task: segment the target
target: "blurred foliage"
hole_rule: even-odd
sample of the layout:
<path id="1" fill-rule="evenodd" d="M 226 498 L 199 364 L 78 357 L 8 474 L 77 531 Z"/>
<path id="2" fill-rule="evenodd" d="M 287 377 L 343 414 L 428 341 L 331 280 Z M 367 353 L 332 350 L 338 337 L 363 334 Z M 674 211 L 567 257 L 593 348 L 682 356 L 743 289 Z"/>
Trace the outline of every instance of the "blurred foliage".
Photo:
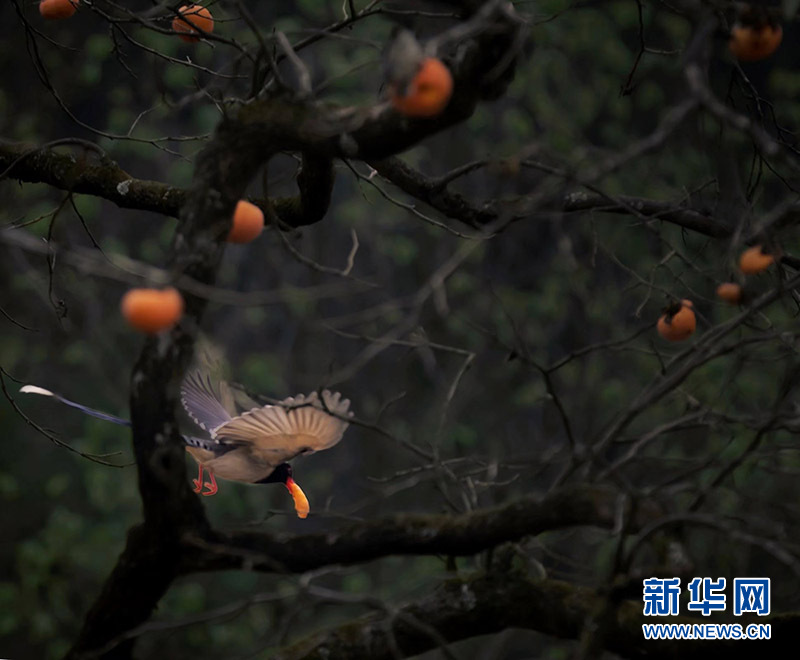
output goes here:
<path id="1" fill-rule="evenodd" d="M 494 504 L 548 488 L 563 466 L 564 426 L 540 373 L 519 354 L 546 366 L 591 343 L 622 342 L 571 361 L 553 374 L 555 389 L 567 409 L 574 436 L 588 443 L 684 347 L 664 345 L 651 329 L 624 340 L 655 322 L 670 297 L 693 299 L 702 331 L 736 313 L 713 299 L 715 284 L 730 277 L 738 245 L 623 215 L 550 212 L 524 219 L 478 247 L 421 313 L 417 335 L 476 354 L 448 404 L 464 355 L 405 346 L 389 347 L 338 387 L 351 399 L 358 416 L 422 447 L 436 446 L 458 476 L 471 475 L 474 502 L 437 470 L 415 473 L 416 457 L 369 429 L 352 427 L 336 449 L 296 461 L 295 474 L 312 502 L 312 518 L 296 521 L 283 489 L 222 483 L 219 495 L 205 502 L 214 525 L 300 532 L 326 529 L 399 511 L 441 512 Z M 466 123 L 434 136 L 401 157 L 434 176 L 477 158 L 492 162 L 450 186 L 477 201 L 525 196 L 544 179 L 539 171 L 502 166 L 529 156 L 580 170 L 652 132 L 668 106 L 684 95 L 680 57 L 692 32 L 691 23 L 655 2 L 641 5 L 648 48 L 623 96 L 639 44 L 637 2 L 574 3 L 550 0 L 516 5 L 529 16 L 531 44 L 505 97 L 480 106 Z M 463 241 L 391 203 L 339 162 L 333 204 L 325 221 L 289 236 L 294 247 L 323 265 L 343 268 L 355 229 L 360 245 L 352 275 L 379 285 L 373 289 L 314 271 L 295 260 L 272 230 L 248 246 L 228 246 L 218 285 L 232 290 L 283 292 L 277 303 L 253 308 L 211 305 L 201 329 L 231 377 L 252 391 L 277 398 L 319 387 L 408 312 L 401 304 L 377 314 L 381 303 L 410 299 Z M 0 653 L 10 657 L 56 658 L 63 655 L 141 513 L 127 431 L 20 394 L 5 380 L 25 414 L 83 452 L 110 456 L 119 469 L 87 461 L 37 435 L 4 401 L 0 402 L 0 525 Z M 127 23 L 129 37 L 170 60 L 112 36 L 100 14 L 83 6 L 72 20 L 44 24 L 33 2 L 14 2 L 41 34 L 36 42 L 50 79 L 78 121 L 112 134 L 145 139 L 197 135 L 195 140 L 157 142 L 99 137 L 69 118 L 42 85 L 26 52 L 26 35 L 11 2 L 0 8 L 0 60 L 7 75 L 0 90 L 0 136 L 40 144 L 68 135 L 94 141 L 133 176 L 184 186 L 191 180 L 193 158 L 220 118 L 219 106 L 197 89 L 210 83 L 208 73 L 182 64 L 190 62 L 243 78 L 212 81 L 210 89 L 221 96 L 246 92 L 248 77 L 220 44 L 190 44 Z M 32 333 L 1 319 L 0 364 L 13 376 L 125 417 L 128 378 L 142 342 L 116 314 L 123 283 L 86 276 L 57 263 L 50 294 L 46 259 L 2 246 L 0 306 Z M 243 657 L 364 612 L 357 604 L 324 604 L 305 594 L 298 578 L 226 573 L 185 577 L 169 591 L 156 616 L 176 622 L 240 601 L 241 609 L 207 621 L 142 636 L 141 658 Z M 753 146 L 708 118 L 687 123 L 665 146 L 598 182 L 603 192 L 706 204 L 718 221 L 731 227 L 740 219 L 724 213 L 759 215 L 784 189 L 766 170 L 753 187 Z M 622 454 L 635 437 L 683 414 L 694 399 L 734 417 L 770 408 L 776 398 L 778 365 L 794 356 L 793 346 L 751 345 L 705 365 L 633 424 L 610 455 Z M 385 14 L 302 51 L 321 100 L 343 104 L 373 104 L 381 91 L 379 54 L 396 20 L 433 35 L 449 20 Z M 748 461 L 712 496 L 716 512 L 783 519 L 798 510 L 780 505 L 797 487 L 798 456 L 787 433 L 770 434 L 768 465 Z M 753 432 L 733 422 L 662 435 L 648 445 L 625 478 L 641 486 L 656 486 L 704 456 L 730 460 L 750 442 Z M 161 266 L 176 222 L 78 194 L 75 204 L 101 249 Z M 446 575 L 446 558 L 399 558 L 318 574 L 315 585 L 399 601 L 421 595 Z M 91 240 L 68 204 L 49 222 L 64 193 L 43 186 L 4 181 L 0 185 L 3 224 L 43 218 L 24 229 L 64 245 L 90 247 Z M 719 546 L 719 536 L 700 531 L 685 540 L 700 574 L 770 575 L 774 583 L 773 607 L 798 607 L 797 580 L 763 550 Z M 614 552 L 610 540 L 598 531 L 571 532 L 532 539 L 526 548 L 555 576 L 595 584 Z M 771 60 L 742 67 L 788 132 L 800 125 L 795 24 L 786 24 L 783 46 Z M 296 41 L 341 18 L 342 2 L 280 1 L 249 7 L 265 33 L 278 28 Z M 716 40 L 711 84 L 734 107 L 747 112 L 753 105 L 721 38 Z M 292 194 L 297 161 L 283 156 L 252 182 L 251 193 Z M 217 33 L 251 44 L 255 39 L 230 2 L 211 2 Z M 785 301 L 771 305 L 757 322 L 779 334 L 796 328 L 796 308 Z M 733 205 L 720 203 L 720 172 L 728 162 L 750 197 Z M 528 633 L 469 647 L 511 658 L 532 644 Z M 446 224 L 453 224 L 374 177 L 389 194 Z M 535 638 L 543 657 L 569 657 L 564 644 Z M 772 271 L 752 279 L 757 291 L 776 284 Z M 786 229 L 779 237 L 787 251 L 797 250 L 797 235 Z M 458 561 L 459 570 L 478 568 L 480 559 Z M 125 3 L 131 11 L 146 11 L 150 2 Z M 67 316 L 59 319 L 53 301 L 63 300 Z M 707 470 L 695 478 L 701 487 L 715 474 Z M 692 501 L 676 489 L 676 507 Z"/>

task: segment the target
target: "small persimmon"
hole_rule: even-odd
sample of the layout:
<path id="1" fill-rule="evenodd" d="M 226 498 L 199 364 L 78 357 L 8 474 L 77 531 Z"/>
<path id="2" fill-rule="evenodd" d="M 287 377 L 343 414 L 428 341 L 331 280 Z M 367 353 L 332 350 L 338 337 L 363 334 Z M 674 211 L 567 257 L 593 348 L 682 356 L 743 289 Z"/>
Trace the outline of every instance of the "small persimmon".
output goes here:
<path id="1" fill-rule="evenodd" d="M 719 285 L 716 290 L 716 295 L 722 300 L 731 304 L 739 304 L 742 299 L 742 288 L 739 284 L 731 282 L 726 282 Z"/>
<path id="2" fill-rule="evenodd" d="M 751 62 L 763 59 L 772 54 L 781 43 L 783 34 L 782 27 L 778 24 L 771 24 L 767 22 L 753 25 L 745 25 L 737 23 L 732 27 L 729 48 L 732 54 L 741 61 Z"/>
<path id="3" fill-rule="evenodd" d="M 775 254 L 764 252 L 762 245 L 756 245 L 747 249 L 741 254 L 739 262 L 739 267 L 742 272 L 747 275 L 756 274 L 765 270 L 775 261 Z"/>
<path id="4" fill-rule="evenodd" d="M 170 328 L 178 321 L 183 313 L 184 303 L 182 295 L 173 286 L 162 290 L 147 288 L 130 289 L 123 297 L 120 305 L 122 314 L 130 325 L 139 331 L 151 334 Z"/>
<path id="5" fill-rule="evenodd" d="M 428 57 L 423 60 L 418 71 L 408 86 L 405 94 L 401 94 L 395 85 L 389 85 L 390 100 L 394 108 L 399 112 L 407 116 L 416 117 L 432 117 L 441 113 L 446 107 L 449 102 L 453 89 L 453 81 L 451 73 L 445 64 L 436 58 Z"/>
<path id="6" fill-rule="evenodd" d="M 200 5 L 184 5 L 177 10 L 181 15 L 175 17 L 172 22 L 172 29 L 179 34 L 180 39 L 187 42 L 195 42 L 199 41 L 201 35 L 199 30 L 205 33 L 210 33 L 213 31 L 214 23 L 211 13 L 208 9 Z"/>
<path id="7" fill-rule="evenodd" d="M 657 324 L 657 329 L 660 335 L 665 339 L 669 341 L 683 341 L 692 335 L 696 328 L 696 318 L 693 309 L 693 303 L 689 300 L 685 299 L 666 308 L 664 315 L 661 316 Z"/>
<path id="8" fill-rule="evenodd" d="M 240 200 L 237 204 L 233 217 L 233 223 L 226 240 L 232 243 L 247 243 L 255 239 L 262 232 L 264 225 L 264 216 L 262 210 L 257 206 L 245 200 Z"/>
<path id="9" fill-rule="evenodd" d="M 42 17 L 49 20 L 57 20 L 71 17 L 76 11 L 79 0 L 43 0 L 39 6 L 39 10 Z"/>

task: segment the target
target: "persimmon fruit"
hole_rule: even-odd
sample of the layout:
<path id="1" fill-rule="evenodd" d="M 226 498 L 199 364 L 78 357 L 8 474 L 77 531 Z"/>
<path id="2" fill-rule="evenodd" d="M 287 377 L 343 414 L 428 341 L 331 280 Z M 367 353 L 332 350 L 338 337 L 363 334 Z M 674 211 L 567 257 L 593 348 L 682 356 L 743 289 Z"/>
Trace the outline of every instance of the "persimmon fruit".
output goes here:
<path id="1" fill-rule="evenodd" d="M 42 17 L 49 20 L 56 20 L 65 19 L 71 17 L 76 11 L 79 0 L 43 0 L 39 6 L 39 10 Z"/>
<path id="2" fill-rule="evenodd" d="M 245 200 L 240 200 L 237 204 L 234 213 L 232 226 L 226 240 L 232 243 L 247 243 L 255 239 L 262 232 L 264 225 L 264 216 L 262 210 L 257 206 Z"/>
<path id="3" fill-rule="evenodd" d="M 184 5 L 177 10 L 181 15 L 175 17 L 172 22 L 172 29 L 179 34 L 180 39 L 190 43 L 199 41 L 201 35 L 198 30 L 208 33 L 213 32 L 214 22 L 211 14 L 208 9 L 200 5 Z"/>
<path id="4" fill-rule="evenodd" d="M 436 58 L 428 57 L 423 60 L 417 73 L 411 81 L 405 94 L 401 94 L 394 84 L 389 87 L 391 104 L 399 113 L 412 117 L 432 117 L 440 114 L 446 107 L 449 102 L 453 89 L 453 80 L 450 71 L 442 61 Z"/>
<path id="5" fill-rule="evenodd" d="M 742 253 L 739 260 L 739 267 L 742 273 L 749 275 L 756 274 L 765 270 L 775 262 L 775 254 L 764 252 L 762 245 L 756 245 L 749 248 Z"/>
<path id="6" fill-rule="evenodd" d="M 310 510 L 308 499 L 302 489 L 290 477 L 285 484 L 293 499 L 297 516 L 303 519 L 307 517 Z"/>
<path id="7" fill-rule="evenodd" d="M 729 48 L 732 54 L 741 61 L 751 62 L 766 58 L 776 50 L 782 41 L 783 31 L 781 25 L 766 23 L 747 25 L 737 23 L 732 27 Z"/>
<path id="8" fill-rule="evenodd" d="M 733 304 L 739 304 L 742 299 L 742 288 L 739 284 L 731 282 L 726 282 L 719 285 L 716 290 L 717 297 L 726 302 Z"/>
<path id="9" fill-rule="evenodd" d="M 179 320 L 183 313 L 184 303 L 182 295 L 173 286 L 162 290 L 149 288 L 137 288 L 129 290 L 122 298 L 120 307 L 123 315 L 129 324 L 134 328 L 144 333 L 153 334 L 171 327 Z"/>
<path id="10" fill-rule="evenodd" d="M 660 335 L 665 339 L 669 341 L 682 341 L 688 339 L 694 332 L 696 328 L 696 318 L 693 309 L 693 304 L 690 300 L 684 299 L 679 302 L 669 306 L 659 320 L 657 324 L 657 329 Z"/>

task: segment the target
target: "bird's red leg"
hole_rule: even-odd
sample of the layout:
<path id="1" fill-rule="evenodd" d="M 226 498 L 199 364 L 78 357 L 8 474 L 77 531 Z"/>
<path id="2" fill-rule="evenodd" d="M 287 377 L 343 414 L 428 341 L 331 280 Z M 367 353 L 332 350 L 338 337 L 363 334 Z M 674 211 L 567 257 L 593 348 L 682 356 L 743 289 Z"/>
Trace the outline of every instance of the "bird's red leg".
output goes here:
<path id="1" fill-rule="evenodd" d="M 208 471 L 210 479 L 210 482 L 205 482 L 205 486 L 210 489 L 202 494 L 205 496 L 209 496 L 213 495 L 218 492 L 218 487 L 213 473 L 210 468 Z"/>
<path id="2" fill-rule="evenodd" d="M 199 470 L 198 478 L 193 480 L 194 487 L 193 492 L 198 493 L 203 489 L 203 476 L 204 468 L 202 464 L 198 464 Z"/>

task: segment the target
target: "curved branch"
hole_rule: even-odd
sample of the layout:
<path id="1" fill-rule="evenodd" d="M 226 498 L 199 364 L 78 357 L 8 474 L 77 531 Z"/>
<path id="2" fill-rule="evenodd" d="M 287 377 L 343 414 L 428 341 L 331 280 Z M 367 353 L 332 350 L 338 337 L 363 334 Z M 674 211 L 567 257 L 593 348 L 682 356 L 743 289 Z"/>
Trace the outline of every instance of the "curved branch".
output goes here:
<path id="1" fill-rule="evenodd" d="M 309 153 L 302 153 L 302 166 L 297 178 L 299 193 L 298 197 L 280 198 L 270 202 L 279 221 L 293 227 L 298 227 L 313 224 L 323 219 L 330 205 L 334 181 L 334 172 L 333 163 L 330 158 Z M 266 219 L 270 214 L 264 214 Z"/>
<path id="2" fill-rule="evenodd" d="M 213 533 L 203 535 L 191 534 L 185 537 L 186 552 L 180 569 L 182 573 L 242 568 L 267 572 L 302 572 L 330 565 L 358 563 L 393 555 L 437 555 L 462 556 L 471 555 L 506 542 L 552 530 L 584 525 L 610 527 L 614 525 L 619 505 L 617 492 L 608 488 L 585 487 L 560 491 L 542 498 L 528 497 L 497 507 L 480 509 L 460 516 L 415 514 L 397 515 L 380 520 L 357 523 L 338 531 L 293 536 L 251 532 Z"/>
<path id="3" fill-rule="evenodd" d="M 48 184 L 58 189 L 103 198 L 122 208 L 148 211 L 176 217 L 188 194 L 187 190 L 156 181 L 134 178 L 108 157 L 94 159 L 59 153 L 52 148 L 0 141 L 0 171 L 7 171 L 7 177 L 26 182 Z M 397 157 L 369 160 L 368 164 L 382 176 L 405 192 L 449 217 L 475 228 L 480 228 L 497 221 L 501 214 L 496 203 L 477 205 L 409 166 Z M 551 209 L 566 212 L 594 210 L 610 213 L 635 214 L 671 223 L 713 238 L 729 238 L 734 232 L 702 212 L 670 203 L 651 199 L 617 196 L 610 200 L 597 193 L 579 192 L 565 195 L 560 205 Z M 271 200 L 261 198 L 251 200 L 264 210 L 269 203 L 282 224 L 292 227 L 310 225 L 322 220 L 329 206 L 334 182 L 334 173 L 331 158 L 309 152 L 303 154 L 302 167 L 297 179 L 299 195 Z M 794 204 L 783 212 L 786 223 L 796 221 L 800 206 Z M 792 267 L 798 267 L 800 263 L 795 257 L 784 256 L 782 260 Z"/>
<path id="4" fill-rule="evenodd" d="M 60 153 L 52 147 L 0 141 L 0 172 L 11 178 L 28 183 L 44 183 L 61 190 L 103 198 L 122 208 L 147 211 L 173 217 L 177 217 L 189 194 L 188 190 L 152 180 L 136 179 L 108 157 L 85 154 L 77 157 L 71 154 Z M 323 218 L 329 206 L 334 178 L 332 160 L 312 154 L 303 154 L 303 164 L 297 180 L 299 192 L 298 196 L 278 198 L 273 200 L 257 199 L 252 202 L 264 209 L 270 204 L 282 223 L 294 227 L 316 223 Z"/>
<path id="5" fill-rule="evenodd" d="M 258 100 L 242 105 L 226 122 L 238 137 L 243 137 L 248 148 L 259 147 L 270 154 L 278 150 L 298 151 L 303 154 L 303 171 L 298 181 L 300 197 L 275 201 L 274 208 L 279 217 L 290 226 L 310 224 L 322 218 L 328 206 L 333 179 L 331 159 L 337 157 L 379 158 L 391 155 L 415 145 L 419 141 L 469 117 L 480 100 L 495 98 L 503 92 L 513 77 L 522 24 L 506 2 L 491 0 L 475 15 L 481 28 L 464 46 L 457 62 L 450 63 L 456 89 L 446 111 L 434 119 L 410 119 L 397 113 L 386 102 L 375 107 L 334 109 L 326 105 L 274 98 Z M 36 147 L 0 142 L 0 171 L 19 180 L 46 183 L 61 189 L 103 197 L 124 208 L 135 208 L 176 216 L 186 200 L 186 191 L 153 181 L 136 180 L 106 156 L 95 162 Z M 498 72 L 498 62 L 504 64 Z"/>

